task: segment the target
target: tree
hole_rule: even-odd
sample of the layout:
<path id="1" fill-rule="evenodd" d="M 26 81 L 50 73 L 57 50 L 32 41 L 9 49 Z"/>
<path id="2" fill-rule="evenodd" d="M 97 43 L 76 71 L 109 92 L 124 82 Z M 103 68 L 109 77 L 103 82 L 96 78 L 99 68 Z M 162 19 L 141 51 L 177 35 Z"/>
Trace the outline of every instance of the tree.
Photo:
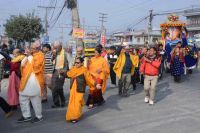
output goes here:
<path id="1" fill-rule="evenodd" d="M 9 38 L 11 38 L 18 42 L 18 43 L 23 42 L 32 42 L 34 39 L 39 38 L 41 33 L 44 33 L 44 30 L 41 21 L 42 20 L 33 14 L 35 13 L 30 13 L 26 15 L 12 16 L 10 18 L 4 26 L 5 26 L 5 30 Z"/>

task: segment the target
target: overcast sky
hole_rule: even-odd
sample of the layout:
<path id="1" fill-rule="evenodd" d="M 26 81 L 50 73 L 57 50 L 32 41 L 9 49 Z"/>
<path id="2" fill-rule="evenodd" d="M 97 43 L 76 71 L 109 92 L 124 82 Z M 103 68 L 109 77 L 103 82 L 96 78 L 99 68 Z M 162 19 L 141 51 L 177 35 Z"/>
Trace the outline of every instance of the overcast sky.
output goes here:
<path id="1" fill-rule="evenodd" d="M 132 26 L 136 23 L 142 18 L 148 15 L 150 10 L 152 9 L 154 13 L 157 13 L 170 10 L 185 9 L 193 6 L 200 5 L 200 0 L 78 0 L 78 5 L 80 16 L 81 23 L 91 26 L 100 26 L 101 24 L 99 21 L 99 11 L 108 14 L 105 25 L 109 34 L 116 31 L 124 30 L 128 28 L 141 29 L 146 29 L 147 25 L 147 21 L 144 21 L 138 25 L 134 27 Z M 14 15 L 23 14 L 35 11 L 35 14 L 42 18 L 44 21 L 45 9 L 40 9 L 36 6 L 47 6 L 55 4 L 50 2 L 55 0 L 0 0 L 0 26 L 1 24 L 0 30 L 2 34 L 3 30 L 3 25 L 10 16 L 10 15 Z M 51 27 L 49 29 L 50 41 L 56 40 L 61 38 L 62 32 L 60 26 L 64 26 L 68 23 L 67 28 L 63 29 L 64 42 L 69 38 L 69 33 L 71 29 L 69 28 L 69 24 L 71 24 L 71 14 L 70 10 L 65 9 L 59 19 L 59 20 L 53 28 Z M 63 4 L 64 0 L 56 0 L 58 1 L 56 5 L 58 8 L 55 9 L 53 17 L 52 18 L 53 9 L 49 11 L 49 21 L 50 25 L 52 25 L 55 18 L 60 10 L 60 8 Z M 153 22 L 153 28 L 159 28 L 159 24 L 166 20 L 166 16 L 155 16 Z M 184 16 L 180 18 L 184 20 Z"/>

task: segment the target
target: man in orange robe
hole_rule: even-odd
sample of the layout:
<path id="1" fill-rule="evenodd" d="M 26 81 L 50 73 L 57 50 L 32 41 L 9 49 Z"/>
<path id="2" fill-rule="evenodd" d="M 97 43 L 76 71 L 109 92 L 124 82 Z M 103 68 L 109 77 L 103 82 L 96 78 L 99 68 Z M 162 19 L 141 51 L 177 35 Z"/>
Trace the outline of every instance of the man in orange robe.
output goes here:
<path id="1" fill-rule="evenodd" d="M 40 50 L 40 43 L 37 41 L 31 45 L 31 51 L 28 50 L 30 49 L 26 49 L 27 56 L 22 60 L 21 65 L 21 79 L 19 91 L 19 97 L 20 105 L 22 113 L 22 117 L 17 121 L 18 123 L 27 122 L 32 120 L 33 123 L 39 122 L 43 120 L 42 112 L 41 97 L 42 93 L 43 95 L 44 83 L 44 71 L 43 73 L 44 67 L 44 56 L 42 52 Z M 30 101 L 32 105 L 35 113 L 35 118 L 33 119 L 31 118 L 30 103 Z"/>
<path id="2" fill-rule="evenodd" d="M 105 102 L 103 98 L 102 94 L 104 94 L 106 90 L 106 82 L 109 76 L 110 71 L 109 68 L 108 62 L 104 59 L 106 58 L 101 57 L 101 48 L 99 47 L 98 46 L 95 50 L 95 56 L 91 58 L 91 59 L 88 66 L 89 71 L 93 77 L 93 78 L 97 83 L 98 84 L 102 84 L 102 88 L 100 89 L 95 88 L 91 87 L 90 89 L 90 93 L 88 98 L 87 105 L 90 107 L 88 108 L 92 108 L 94 104 L 96 104 L 100 105 L 104 103 Z"/>

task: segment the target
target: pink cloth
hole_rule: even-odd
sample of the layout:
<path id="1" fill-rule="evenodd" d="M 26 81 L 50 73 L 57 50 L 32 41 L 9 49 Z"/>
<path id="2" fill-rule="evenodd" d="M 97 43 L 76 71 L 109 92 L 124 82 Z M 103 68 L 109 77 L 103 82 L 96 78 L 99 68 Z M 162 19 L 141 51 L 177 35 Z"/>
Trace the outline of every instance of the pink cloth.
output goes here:
<path id="1" fill-rule="evenodd" d="M 45 74 L 45 85 L 44 92 L 42 97 L 43 101 L 45 99 L 47 99 L 47 90 L 48 88 L 51 89 L 52 75 L 53 74 Z"/>
<path id="2" fill-rule="evenodd" d="M 19 94 L 18 92 L 20 81 L 19 77 L 16 75 L 14 71 L 13 71 L 9 77 L 9 82 L 7 96 L 8 104 L 12 106 L 14 105 L 18 105 L 19 103 Z"/>

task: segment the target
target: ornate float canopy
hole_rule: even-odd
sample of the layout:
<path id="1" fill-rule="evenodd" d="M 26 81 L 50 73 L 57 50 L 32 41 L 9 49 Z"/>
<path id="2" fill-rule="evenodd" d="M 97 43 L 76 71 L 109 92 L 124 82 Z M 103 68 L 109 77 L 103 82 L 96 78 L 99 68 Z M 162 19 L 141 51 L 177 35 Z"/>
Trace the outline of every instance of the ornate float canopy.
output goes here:
<path id="1" fill-rule="evenodd" d="M 168 21 L 164 23 L 160 24 L 160 26 L 162 29 L 166 27 L 182 27 L 186 26 L 186 23 L 183 22 L 179 20 L 179 16 L 176 15 L 176 14 L 172 14 L 168 16 Z"/>

